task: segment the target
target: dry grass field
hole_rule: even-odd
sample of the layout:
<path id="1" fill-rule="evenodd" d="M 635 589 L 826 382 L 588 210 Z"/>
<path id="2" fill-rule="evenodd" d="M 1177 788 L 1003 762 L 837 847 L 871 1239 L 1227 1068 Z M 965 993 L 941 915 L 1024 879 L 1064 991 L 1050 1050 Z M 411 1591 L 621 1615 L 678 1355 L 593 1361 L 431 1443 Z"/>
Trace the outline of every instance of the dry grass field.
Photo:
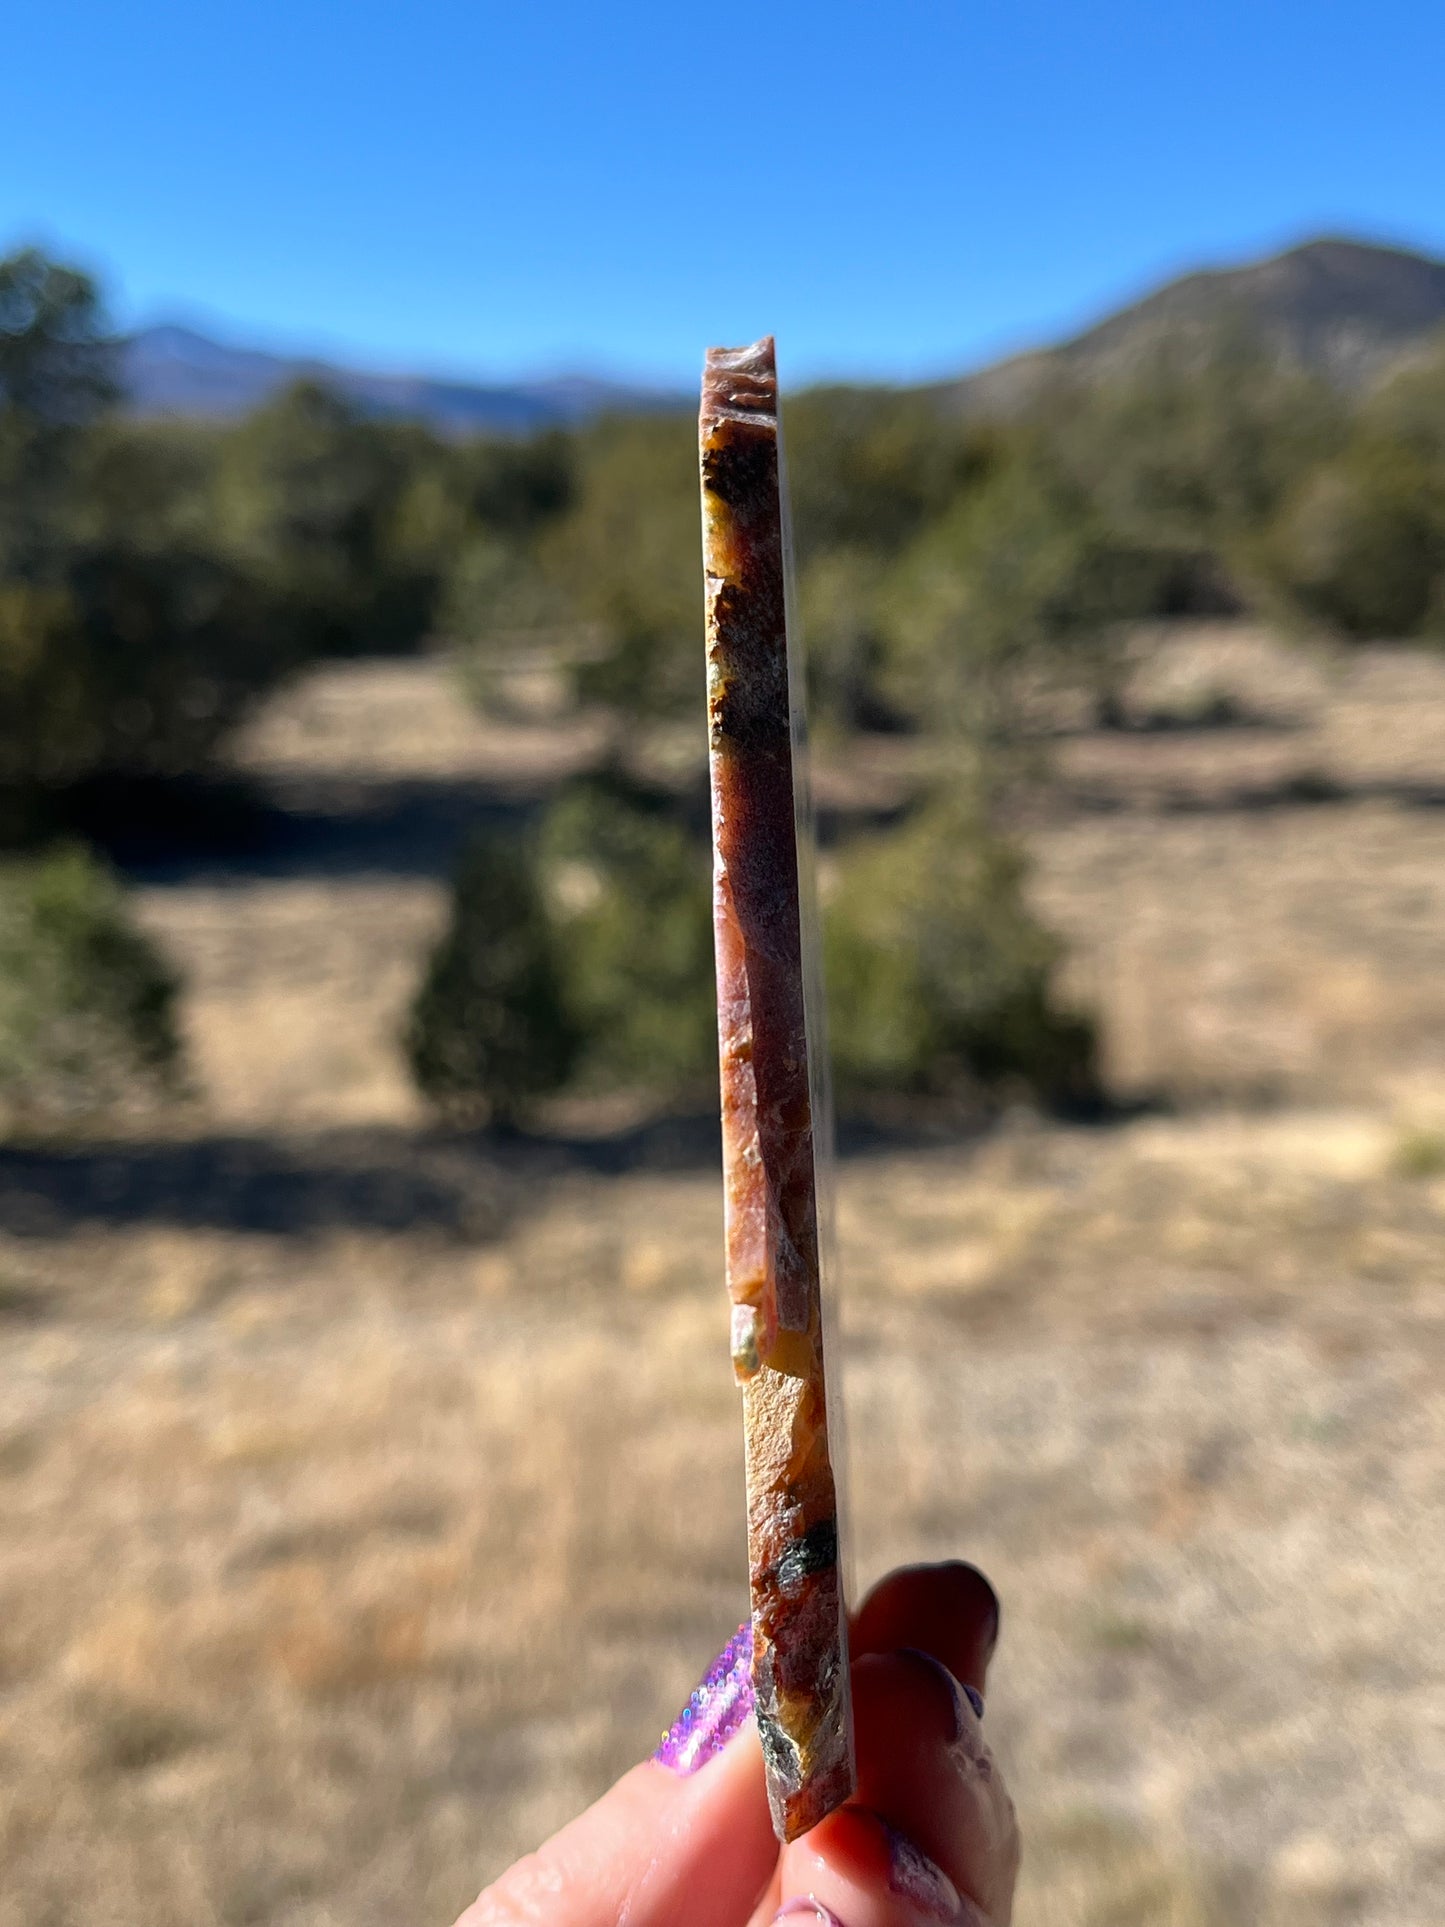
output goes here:
<path id="1" fill-rule="evenodd" d="M 427 664 L 334 668 L 294 691 L 250 732 L 241 759 L 275 794 L 283 834 L 257 852 L 146 873 L 142 914 L 187 974 L 194 1098 L 129 1135 L 0 1151 L 0 1927 L 444 1927 L 484 1879 L 644 1752 L 743 1608 L 740 1436 L 725 1350 L 716 1154 L 706 1131 L 562 1119 L 550 1137 L 503 1146 L 434 1132 L 410 1095 L 394 1042 L 458 822 L 525 800 L 596 746 L 584 725 L 485 726 L 466 712 L 442 669 Z M 1100 1008 L 1115 1089 L 1151 1103 L 1092 1129 L 1010 1118 L 983 1138 L 860 1147 L 842 1160 L 840 1214 L 856 1565 L 862 1582 L 900 1558 L 969 1554 L 996 1578 L 1006 1618 L 988 1715 L 1027 1829 L 1022 1927 L 1433 1927 L 1445 1887 L 1445 1658 L 1437 1598 L 1445 1512 L 1445 665 L 1402 655 L 1324 664 L 1224 631 L 1175 641 L 1158 659 L 1164 701 L 1223 678 L 1243 721 L 1061 739 L 1055 779 L 1027 813 L 1039 903 L 1073 945 L 1072 980 Z"/>

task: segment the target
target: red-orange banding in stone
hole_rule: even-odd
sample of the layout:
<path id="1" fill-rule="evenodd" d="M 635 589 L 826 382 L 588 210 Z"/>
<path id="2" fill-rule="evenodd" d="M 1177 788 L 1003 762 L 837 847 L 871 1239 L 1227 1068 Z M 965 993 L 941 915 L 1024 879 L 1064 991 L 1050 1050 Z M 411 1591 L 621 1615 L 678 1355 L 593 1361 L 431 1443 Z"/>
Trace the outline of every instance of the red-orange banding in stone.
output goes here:
<path id="1" fill-rule="evenodd" d="M 775 1826 L 781 1838 L 794 1839 L 846 1799 L 854 1784 L 845 1607 L 839 1565 L 837 1498 L 828 1442 L 814 1137 L 805 1006 L 789 672 L 776 368 L 771 337 L 743 349 L 709 351 L 704 374 L 700 427 L 726 1246 L 734 1366 L 743 1388 L 756 1704 Z"/>

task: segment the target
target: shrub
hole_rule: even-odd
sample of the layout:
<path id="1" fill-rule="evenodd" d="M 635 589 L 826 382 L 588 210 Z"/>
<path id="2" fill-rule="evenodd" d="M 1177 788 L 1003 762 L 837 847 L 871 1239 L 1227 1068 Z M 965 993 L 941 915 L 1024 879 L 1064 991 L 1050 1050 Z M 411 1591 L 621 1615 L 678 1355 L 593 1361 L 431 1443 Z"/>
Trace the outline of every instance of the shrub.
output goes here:
<path id="1" fill-rule="evenodd" d="M 1395 1174 L 1409 1179 L 1426 1180 L 1445 1175 L 1445 1132 L 1424 1125 L 1402 1129 L 1396 1140 L 1391 1154 L 1390 1165 Z"/>
<path id="2" fill-rule="evenodd" d="M 802 632 L 806 642 L 809 719 L 814 728 L 838 731 L 895 726 L 900 718 L 881 692 L 886 643 L 879 605 L 880 571 L 876 557 L 859 550 L 839 549 L 823 552 L 801 575 L 799 593 Z"/>
<path id="3" fill-rule="evenodd" d="M 1076 1105 L 1095 1101 L 1098 1091 L 1093 1030 L 1086 1018 L 1058 1007 L 1051 989 L 1060 946 L 1034 919 L 1022 895 L 1023 863 L 1015 848 L 988 829 L 978 808 L 963 797 L 935 798 L 900 830 L 862 838 L 843 854 L 838 885 L 827 906 L 824 924 L 833 1062 L 840 1095 L 882 1092 L 938 1096 L 1015 1087 L 1051 1104 Z"/>
<path id="4" fill-rule="evenodd" d="M 1091 688 L 1106 708 L 1113 699 L 1122 670 L 1122 625 L 1165 604 L 1177 558 L 1121 537 L 1081 492 L 1048 461 L 1031 452 L 1002 461 L 984 483 L 933 524 L 893 570 L 888 597 L 891 651 L 884 682 L 900 705 L 926 721 L 944 717 L 972 735 L 1007 733 L 1021 673 L 1043 670 Z"/>
<path id="5" fill-rule="evenodd" d="M 597 636 L 599 645 L 576 665 L 577 692 L 582 698 L 613 704 L 635 716 L 699 712 L 703 699 L 703 591 L 699 555 L 696 430 L 690 419 L 666 416 L 611 420 L 579 433 L 572 505 L 538 537 L 536 559 L 559 601 Z"/>
<path id="6" fill-rule="evenodd" d="M 549 812 L 541 837 L 544 886 L 559 948 L 568 1008 L 583 1043 L 579 1069 L 586 1082 L 598 1087 L 644 1087 L 672 1096 L 710 1087 L 716 1075 L 717 1051 L 708 854 L 701 837 L 691 835 L 676 818 L 675 805 L 613 777 L 578 784 L 560 797 Z"/>
<path id="7" fill-rule="evenodd" d="M 481 534 L 461 546 L 439 605 L 440 625 L 451 644 L 454 662 L 467 697 L 479 708 L 491 714 L 527 713 L 527 698 L 517 703 L 519 669 L 521 689 L 544 687 L 544 705 L 560 711 L 569 707 L 576 691 L 578 661 L 591 637 L 585 625 L 579 624 L 558 584 L 541 569 L 524 545 Z"/>
<path id="8" fill-rule="evenodd" d="M 84 272 L 48 260 L 38 249 L 23 248 L 0 260 L 0 410 L 59 427 L 86 423 L 115 400 L 113 344 L 107 339 L 98 288 Z"/>
<path id="9" fill-rule="evenodd" d="M 40 860 L 13 861 L 0 868 L 0 1095 L 12 1115 L 50 1117 L 84 1114 L 158 1095 L 172 1083 L 180 1056 L 174 1022 L 176 978 L 128 916 L 121 889 L 111 872 L 81 848 L 69 847 Z"/>
<path id="10" fill-rule="evenodd" d="M 1230 574 L 1252 536 L 1304 474 L 1339 448 L 1345 432 L 1346 410 L 1324 383 L 1290 366 L 1237 315 L 1203 329 L 1165 332 L 1130 364 L 1091 382 L 1064 383 L 1046 391 L 1034 413 L 1033 427 L 1051 455 L 1104 521 L 1126 539 L 1151 550 L 1183 553 L 1210 551 Z"/>
<path id="11" fill-rule="evenodd" d="M 897 553 L 932 519 L 987 472 L 996 454 L 995 432 L 956 421 L 929 394 L 833 386 L 788 396 L 784 402 L 784 438 L 791 510 L 800 553 L 814 557 L 836 549 L 860 551 L 880 556 Z"/>
<path id="12" fill-rule="evenodd" d="M 263 406 L 221 440 L 217 483 L 218 523 L 241 565 L 266 583 L 295 632 L 295 648 L 305 656 L 413 648 L 429 630 L 442 566 L 436 550 L 457 537 L 424 479 L 431 468 L 442 469 L 441 492 L 445 496 L 445 463 L 424 430 L 369 419 L 352 403 L 314 383 L 300 382 Z"/>
<path id="13" fill-rule="evenodd" d="M 15 791 L 61 785 L 104 773 L 165 774 L 197 768 L 250 699 L 279 673 L 264 600 L 246 578 L 214 555 L 175 548 L 162 555 L 121 544 L 71 549 L 48 578 L 0 580 L 0 787 Z"/>
<path id="14" fill-rule="evenodd" d="M 124 425 L 114 416 L 114 343 L 106 336 L 97 290 L 85 276 L 26 250 L 0 262 L 0 827 L 7 836 L 45 819 L 44 792 L 99 776 L 155 774 L 196 767 L 249 700 L 285 668 L 276 596 L 243 563 L 225 553 L 212 525 L 213 448 L 205 435 Z"/>
<path id="15" fill-rule="evenodd" d="M 452 915 L 413 1010 L 408 1048 L 419 1085 L 443 1109 L 507 1122 L 570 1079 L 581 1089 L 647 1091 L 662 1099 L 699 1099 L 715 1089 L 716 1025 L 707 848 L 678 818 L 675 803 L 612 777 L 572 785 L 550 808 L 535 842 L 490 837 L 473 846 L 455 881 Z M 933 1097 L 1015 1090 L 1054 1105 L 1084 1105 L 1097 1099 L 1093 1031 L 1087 1020 L 1058 1006 L 1051 987 L 1060 947 L 1026 909 L 1019 854 L 987 828 L 980 811 L 956 797 L 934 801 L 901 828 L 863 837 L 843 853 L 839 883 L 823 917 L 833 1062 L 844 1099 L 886 1094 Z"/>
<path id="16" fill-rule="evenodd" d="M 418 1086 L 441 1110 L 466 1121 L 486 1118 L 507 1127 L 521 1120 L 535 1100 L 560 1087 L 572 1068 L 577 1041 L 563 1001 L 555 940 L 539 889 L 533 852 L 493 832 L 476 837 L 465 853 L 454 881 L 449 924 L 433 953 L 411 1011 L 405 1045 Z"/>
<path id="17" fill-rule="evenodd" d="M 1289 605 L 1307 617 L 1359 639 L 1401 637 L 1445 630 L 1445 467 L 1430 464 L 1407 440 L 1362 434 L 1343 456 L 1313 473 L 1287 505 L 1263 548 L 1265 567 Z"/>

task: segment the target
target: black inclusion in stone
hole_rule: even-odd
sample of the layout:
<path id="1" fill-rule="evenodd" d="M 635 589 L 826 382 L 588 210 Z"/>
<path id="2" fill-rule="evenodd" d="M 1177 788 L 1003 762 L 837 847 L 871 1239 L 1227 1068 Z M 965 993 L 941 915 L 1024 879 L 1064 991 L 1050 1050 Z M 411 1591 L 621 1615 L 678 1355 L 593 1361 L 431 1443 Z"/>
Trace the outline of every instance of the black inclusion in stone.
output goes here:
<path id="1" fill-rule="evenodd" d="M 796 1593 L 806 1579 L 836 1565 L 838 1553 L 837 1519 L 834 1515 L 818 1521 L 779 1559 L 774 1571 L 775 1582 L 785 1597 Z"/>
<path id="2" fill-rule="evenodd" d="M 704 449 L 701 462 L 705 487 L 747 521 L 757 514 L 759 503 L 777 513 L 778 488 L 775 430 L 769 425 L 767 433 L 748 427 L 730 431 L 716 444 Z"/>
<path id="3" fill-rule="evenodd" d="M 790 1794 L 795 1793 L 801 1785 L 800 1763 L 797 1749 L 775 1717 L 759 1708 L 757 1715 L 757 1724 L 762 1748 L 771 1777 Z"/>

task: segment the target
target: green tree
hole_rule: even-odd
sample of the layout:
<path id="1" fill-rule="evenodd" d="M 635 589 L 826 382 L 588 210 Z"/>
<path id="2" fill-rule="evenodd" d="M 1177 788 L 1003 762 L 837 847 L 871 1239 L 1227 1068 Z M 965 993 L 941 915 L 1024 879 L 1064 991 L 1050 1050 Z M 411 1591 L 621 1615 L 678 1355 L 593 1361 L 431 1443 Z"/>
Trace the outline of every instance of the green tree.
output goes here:
<path id="1" fill-rule="evenodd" d="M 522 1120 L 538 1099 L 557 1089 L 570 1073 L 578 1043 L 563 1000 L 558 951 L 539 886 L 533 852 L 526 845 L 492 832 L 476 837 L 465 853 L 454 878 L 449 924 L 433 953 L 409 1016 L 404 1043 L 418 1086 L 442 1111 L 468 1121 L 486 1118 L 507 1128 Z"/>
<path id="2" fill-rule="evenodd" d="M 548 812 L 540 840 L 543 885 L 557 939 L 568 1009 L 582 1044 L 578 1073 L 596 1088 L 645 1087 L 670 1097 L 710 1089 L 716 1075 L 717 1044 L 707 843 L 678 820 L 674 802 L 612 776 L 583 781 L 564 791 Z"/>
<path id="3" fill-rule="evenodd" d="M 174 1018 L 176 977 L 129 917 L 118 882 L 102 864 L 79 848 L 66 848 L 41 859 L 0 864 L 0 1096 L 11 1116 L 43 1120 L 79 1115 L 158 1095 L 172 1087 L 181 1056 Z"/>
<path id="4" fill-rule="evenodd" d="M 1315 471 L 1286 504 L 1262 553 L 1288 608 L 1310 620 L 1359 640 L 1445 634 L 1445 463 L 1433 463 L 1408 439 L 1371 432 L 1359 435 L 1345 454 Z"/>
<path id="5" fill-rule="evenodd" d="M 0 411 L 52 427 L 86 427 L 117 400 L 114 351 L 96 283 L 82 271 L 51 261 L 39 251 L 29 247 L 0 260 Z"/>
<path id="6" fill-rule="evenodd" d="M 1445 466 L 1445 332 L 1437 336 L 1431 349 L 1410 361 L 1364 400 L 1358 415 L 1358 427 L 1364 434 L 1407 448 L 1419 462 L 1437 470 Z"/>
<path id="7" fill-rule="evenodd" d="M 486 649 L 499 641 L 514 643 L 552 639 L 572 625 L 572 606 L 556 579 L 541 568 L 523 546 L 482 535 L 467 543 L 458 554 L 444 606 L 448 631 Z"/>
<path id="8" fill-rule="evenodd" d="M 1082 490 L 1035 446 L 1023 441 L 982 483 L 931 524 L 895 567 L 881 596 L 887 619 L 888 650 L 881 681 L 896 703 L 923 723 L 948 726 L 974 742 L 1007 736 L 1017 728 L 1017 699 L 1026 678 L 1052 674 L 1094 689 L 1106 711 L 1116 702 L 1124 623 L 1158 610 L 1171 564 L 1168 555 L 1122 536 L 1110 527 Z"/>
<path id="9" fill-rule="evenodd" d="M 1364 399 L 1344 448 L 1308 473 L 1291 492 L 1261 548 L 1261 568 L 1287 611 L 1359 640 L 1381 637 L 1445 636 L 1445 345 L 1440 345 Z"/>
<path id="10" fill-rule="evenodd" d="M 704 671 L 696 431 L 691 420 L 662 416 L 612 420 L 585 431 L 578 438 L 575 492 L 571 506 L 539 539 L 537 557 L 579 622 L 587 626 L 594 644 L 576 664 L 579 692 L 636 716 L 685 712 L 702 704 Z"/>
<path id="11" fill-rule="evenodd" d="M 473 851 L 456 879 L 451 920 L 413 1008 L 408 1050 L 421 1088 L 443 1108 L 509 1120 L 567 1081 L 590 1092 L 631 1091 L 665 1101 L 695 1101 L 715 1088 L 717 1039 L 706 840 L 678 817 L 676 802 L 610 775 L 572 785 L 550 806 L 536 840 L 489 838 Z M 1028 1094 L 1047 1104 L 1082 1105 L 1098 1098 L 1093 1030 L 1085 1018 L 1061 1006 L 1053 989 L 1061 949 L 1027 909 L 1019 852 L 989 829 L 980 809 L 956 789 L 934 799 L 902 826 L 860 837 L 843 849 L 823 920 L 833 1055 L 844 1100 Z"/>
<path id="12" fill-rule="evenodd" d="M 558 518 L 575 500 L 577 453 L 573 436 L 556 429 L 525 438 L 480 437 L 456 447 L 449 468 L 449 484 L 471 530 L 512 541 L 524 541 Z"/>
<path id="13" fill-rule="evenodd" d="M 348 401 L 316 383 L 301 382 L 256 412 L 221 441 L 217 505 L 218 524 L 239 563 L 265 582 L 294 634 L 293 653 L 299 657 L 409 648 L 421 640 L 430 628 L 440 581 L 440 549 L 452 533 L 422 492 L 418 471 L 441 458 L 426 431 L 368 419 Z"/>
<path id="14" fill-rule="evenodd" d="M 804 392 L 784 404 L 784 439 L 793 524 L 800 555 L 811 558 L 840 550 L 883 556 L 896 554 L 959 494 L 977 483 L 994 461 L 996 434 L 949 418 L 932 396 L 845 387 L 823 387 Z"/>
<path id="15" fill-rule="evenodd" d="M 1098 516 L 1123 540 L 1193 562 L 1205 592 L 1216 595 L 1229 584 L 1237 598 L 1248 594 L 1251 541 L 1302 476 L 1343 444 L 1348 412 L 1323 382 L 1286 365 L 1242 324 L 1228 321 L 1204 333 L 1162 337 L 1133 367 L 1100 381 L 1055 384 L 1032 411 L 1027 424 Z"/>
<path id="16" fill-rule="evenodd" d="M 447 498 L 456 521 L 445 556 L 437 615 L 439 629 L 456 651 L 466 688 L 483 708 L 498 700 L 499 672 L 523 654 L 551 665 L 562 688 L 575 683 L 587 631 L 556 568 L 546 565 L 539 554 L 539 541 L 573 504 L 575 455 L 573 437 L 556 431 L 521 440 L 479 439 L 453 450 L 446 474 Z"/>
<path id="17" fill-rule="evenodd" d="M 807 674 L 810 722 L 821 728 L 842 731 L 893 725 L 897 715 L 885 696 L 888 620 L 882 601 L 887 577 L 876 556 L 849 547 L 822 551 L 801 573 L 798 600 Z"/>
<path id="18" fill-rule="evenodd" d="M 1094 1031 L 1085 1017 L 1061 1007 L 1052 989 L 1061 947 L 1030 913 L 1023 894 L 1024 866 L 1017 848 L 990 830 L 976 801 L 957 787 L 933 798 L 899 829 L 862 837 L 841 853 L 837 885 L 825 903 L 824 940 L 833 1063 L 839 1094 L 845 1099 L 880 1093 L 942 1096 L 1016 1090 L 1051 1104 L 1074 1106 L 1098 1100 Z"/>
<path id="19" fill-rule="evenodd" d="M 9 793 L 12 824 L 26 822 L 22 799 L 100 774 L 170 773 L 197 767 L 248 704 L 287 664 L 272 603 L 256 580 L 219 552 L 193 514 L 190 466 L 170 459 L 162 444 L 142 432 L 94 429 L 68 462 L 64 516 L 56 514 L 22 568 L 0 573 L 0 792 Z"/>
<path id="20" fill-rule="evenodd" d="M 27 251 L 0 264 L 0 834 L 14 838 L 45 818 L 44 793 L 107 771 L 130 774 L 195 766 L 252 695 L 280 671 L 275 613 L 255 578 L 220 551 L 210 516 L 210 444 L 202 437 L 142 429 L 116 419 L 113 354 L 95 285 L 84 275 Z"/>
<path id="21" fill-rule="evenodd" d="M 36 249 L 23 249 L 0 260 L 0 575 L 26 571 L 43 558 L 68 510 L 65 492 L 77 441 L 115 402 L 114 353 L 96 283 L 81 271 L 51 261 Z"/>

